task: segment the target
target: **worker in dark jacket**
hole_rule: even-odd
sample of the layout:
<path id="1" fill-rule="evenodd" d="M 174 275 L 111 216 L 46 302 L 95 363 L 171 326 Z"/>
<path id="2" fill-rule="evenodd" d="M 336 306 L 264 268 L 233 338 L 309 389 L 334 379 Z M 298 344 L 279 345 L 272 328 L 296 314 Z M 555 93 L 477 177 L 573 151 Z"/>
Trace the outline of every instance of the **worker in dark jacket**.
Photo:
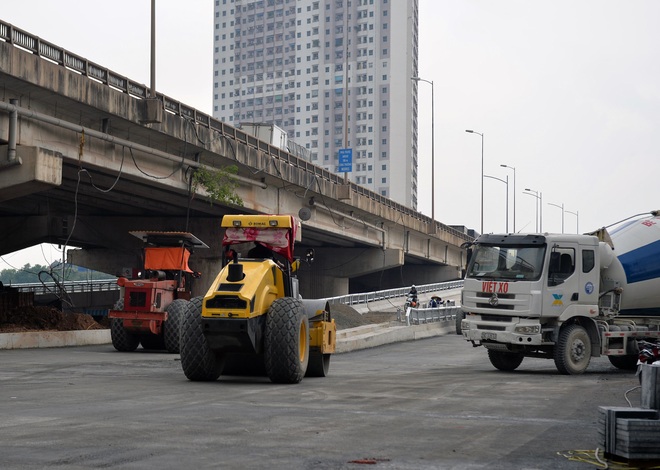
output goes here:
<path id="1" fill-rule="evenodd" d="M 418 303 L 418 299 L 417 290 L 415 285 L 412 285 L 408 295 L 408 301 L 412 307 L 417 307 Z"/>

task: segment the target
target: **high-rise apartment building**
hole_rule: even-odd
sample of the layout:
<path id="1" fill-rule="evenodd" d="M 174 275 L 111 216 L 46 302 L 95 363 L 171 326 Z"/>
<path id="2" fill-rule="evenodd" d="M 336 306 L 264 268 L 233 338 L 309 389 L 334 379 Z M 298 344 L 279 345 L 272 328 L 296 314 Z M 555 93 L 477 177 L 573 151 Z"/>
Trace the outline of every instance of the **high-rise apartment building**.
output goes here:
<path id="1" fill-rule="evenodd" d="M 339 172 L 338 151 L 343 148 L 352 148 L 352 171 L 347 174 L 348 179 L 409 207 L 417 209 L 417 83 L 410 79 L 418 74 L 418 0 L 215 0 L 213 116 L 238 127 L 243 123 L 269 123 L 284 129 L 290 139 L 308 149 L 311 162 L 333 172 Z"/>

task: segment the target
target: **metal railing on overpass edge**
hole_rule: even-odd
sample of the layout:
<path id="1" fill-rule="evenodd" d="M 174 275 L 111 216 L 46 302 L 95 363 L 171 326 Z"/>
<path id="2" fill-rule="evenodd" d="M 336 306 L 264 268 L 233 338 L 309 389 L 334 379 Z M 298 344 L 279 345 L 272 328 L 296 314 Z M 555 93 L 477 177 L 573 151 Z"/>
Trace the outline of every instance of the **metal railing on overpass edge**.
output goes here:
<path id="1" fill-rule="evenodd" d="M 460 313 L 461 309 L 460 305 L 456 306 L 454 301 L 448 301 L 443 306 L 426 308 L 420 308 L 406 307 L 405 314 L 401 307 L 397 307 L 397 320 L 401 322 L 405 322 L 407 326 L 436 322 L 456 320 L 456 315 Z M 380 301 L 407 297 L 411 287 L 404 287 L 364 293 L 352 294 L 334 297 L 326 299 L 329 304 L 357 305 Z M 417 286 L 416 287 L 418 295 L 423 294 L 439 292 L 452 289 L 458 289 L 463 287 L 463 279 Z"/>
<path id="2" fill-rule="evenodd" d="M 64 281 L 59 283 L 49 282 L 24 283 L 7 285 L 6 287 L 11 287 L 16 289 L 20 292 L 33 292 L 38 295 L 46 294 L 50 293 L 59 288 L 63 288 L 67 292 L 75 292 L 108 291 L 119 290 L 116 277 L 107 279 L 93 280 Z M 403 287 L 371 292 L 351 294 L 329 298 L 325 299 L 331 304 L 340 304 L 351 305 L 362 304 L 384 300 L 406 297 L 411 289 L 408 287 Z M 429 284 L 416 286 L 418 294 L 438 292 L 445 290 L 455 289 L 463 287 L 463 280 L 455 280 L 446 282 Z"/>
<path id="3" fill-rule="evenodd" d="M 331 304 L 338 304 L 353 305 L 379 301 L 397 298 L 406 297 L 410 291 L 410 287 L 397 288 L 371 292 L 351 294 L 325 299 Z M 452 281 L 422 285 L 416 287 L 418 295 L 428 293 L 438 292 L 445 290 L 463 288 L 463 279 Z"/>
<path id="4" fill-rule="evenodd" d="M 6 287 L 14 288 L 21 292 L 33 292 L 37 295 L 43 295 L 55 293 L 61 289 L 68 293 L 92 292 L 105 291 L 110 291 L 119 290 L 117 283 L 117 278 L 112 279 L 69 281 L 65 281 L 57 283 L 51 282 L 23 283 L 19 284 L 7 285 Z"/>
<path id="5" fill-rule="evenodd" d="M 148 99 L 150 89 L 146 85 L 136 82 L 25 31 L 15 27 L 11 24 L 0 20 L 0 39 L 38 56 L 43 59 L 78 73 L 137 99 Z M 340 185 L 346 184 L 343 177 L 315 165 L 284 150 L 258 139 L 250 134 L 225 123 L 165 95 L 156 93 L 158 99 L 162 100 L 164 109 L 173 114 L 189 120 L 249 146 L 260 150 L 308 173 Z M 437 227 L 441 230 L 466 241 L 474 239 L 462 231 L 439 222 L 415 210 L 352 182 L 347 182 L 353 192 L 365 196 L 397 211 Z"/>

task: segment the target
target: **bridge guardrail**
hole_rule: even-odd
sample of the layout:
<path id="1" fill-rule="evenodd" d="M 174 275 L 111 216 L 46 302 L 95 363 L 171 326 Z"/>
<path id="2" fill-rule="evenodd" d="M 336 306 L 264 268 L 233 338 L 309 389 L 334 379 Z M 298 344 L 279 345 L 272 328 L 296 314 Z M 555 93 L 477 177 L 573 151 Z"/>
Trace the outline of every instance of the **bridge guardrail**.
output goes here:
<path id="1" fill-rule="evenodd" d="M 410 291 L 410 287 L 397 288 L 385 290 L 363 293 L 351 294 L 329 298 L 325 299 L 331 304 L 338 304 L 353 305 L 366 303 L 395 298 L 406 297 Z M 416 287 L 418 294 L 437 292 L 445 290 L 454 289 L 463 287 L 463 279 L 452 281 L 422 285 Z"/>
<path id="2" fill-rule="evenodd" d="M 456 319 L 456 315 L 461 311 L 461 305 L 455 306 L 452 301 L 452 305 L 447 305 L 442 307 L 424 308 L 415 308 L 409 307 L 406 312 L 405 316 L 400 317 L 398 321 L 404 321 L 409 326 L 444 321 L 452 321 Z"/>
<path id="3" fill-rule="evenodd" d="M 68 293 L 95 292 L 102 291 L 112 291 L 120 289 L 116 279 L 102 279 L 104 280 L 82 281 L 66 281 L 57 283 L 53 282 L 37 283 L 25 283 L 9 285 L 5 287 L 15 288 L 20 292 L 33 292 L 37 295 L 46 295 L 58 291 L 60 288 L 65 290 Z"/>

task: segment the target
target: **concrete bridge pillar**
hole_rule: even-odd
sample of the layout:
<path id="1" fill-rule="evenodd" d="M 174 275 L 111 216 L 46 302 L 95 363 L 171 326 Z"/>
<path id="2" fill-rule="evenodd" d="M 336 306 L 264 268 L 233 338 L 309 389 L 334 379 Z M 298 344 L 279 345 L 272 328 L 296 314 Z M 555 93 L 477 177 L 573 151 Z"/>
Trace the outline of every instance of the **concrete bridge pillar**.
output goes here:
<path id="1" fill-rule="evenodd" d="M 302 270 L 298 273 L 300 293 L 304 299 L 318 299 L 338 296 L 347 294 L 349 291 L 349 278 L 326 276 L 321 273 L 314 271 L 314 267 L 308 270 Z"/>
<path id="2" fill-rule="evenodd" d="M 311 298 L 324 298 L 345 295 L 350 293 L 350 280 L 353 278 L 403 265 L 403 251 L 398 249 L 364 248 L 315 248 L 315 259 L 311 265 L 303 265 L 299 274 L 302 297 Z"/>

